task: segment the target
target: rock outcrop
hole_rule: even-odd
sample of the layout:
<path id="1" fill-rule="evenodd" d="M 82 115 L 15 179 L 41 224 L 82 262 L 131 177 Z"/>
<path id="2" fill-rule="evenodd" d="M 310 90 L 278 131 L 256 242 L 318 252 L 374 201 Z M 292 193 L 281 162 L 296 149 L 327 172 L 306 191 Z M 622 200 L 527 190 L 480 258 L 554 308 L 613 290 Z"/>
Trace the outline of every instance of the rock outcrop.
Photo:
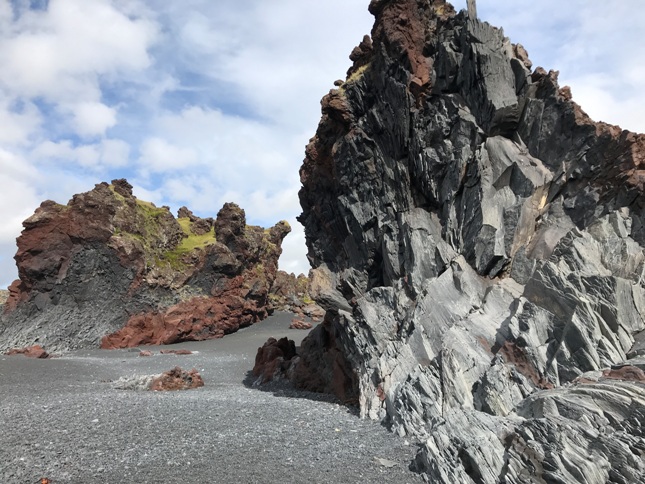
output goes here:
<path id="1" fill-rule="evenodd" d="M 268 293 L 275 277 L 283 239 L 291 230 L 283 221 L 269 229 L 246 225 L 245 212 L 235 204 L 226 203 L 215 218 L 200 219 L 183 206 L 176 220 L 167 208 L 139 200 L 132 193 L 132 187 L 124 180 L 114 180 L 112 184 L 102 183 L 89 192 L 74 196 L 66 206 L 46 200 L 24 224 L 24 229 L 18 240 L 16 259 L 20 279 L 9 287 L 10 294 L 0 324 L 0 348 L 26 346 L 37 342 L 52 350 L 65 350 L 100 345 L 105 348 L 129 347 L 144 344 L 164 344 L 219 337 L 266 318 L 269 307 Z"/>
<path id="2" fill-rule="evenodd" d="M 308 317 L 317 322 L 321 321 L 324 314 L 324 310 L 312 300 L 310 293 L 310 279 L 302 274 L 296 276 L 292 273 L 290 274 L 279 270 L 270 291 L 269 298 L 273 309 L 283 311 L 293 312 L 300 318 Z"/>
<path id="3" fill-rule="evenodd" d="M 3 306 L 8 299 L 9 297 L 9 291 L 7 290 L 0 290 L 0 308 Z"/>
<path id="4" fill-rule="evenodd" d="M 303 341 L 293 379 L 356 401 L 363 416 L 383 420 L 395 432 L 415 438 L 422 444 L 415 465 L 432 482 L 454 483 L 537 482 L 645 482 L 645 392 L 642 349 L 645 309 L 645 197 L 645 137 L 591 120 L 571 98 L 570 89 L 557 85 L 558 72 L 533 68 L 524 48 L 505 39 L 503 31 L 476 19 L 475 8 L 458 13 L 444 0 L 373 0 L 369 7 L 376 20 L 372 33 L 352 53 L 347 80 L 322 99 L 322 119 L 301 167 L 301 200 L 314 299 L 327 310 L 325 321 Z"/>

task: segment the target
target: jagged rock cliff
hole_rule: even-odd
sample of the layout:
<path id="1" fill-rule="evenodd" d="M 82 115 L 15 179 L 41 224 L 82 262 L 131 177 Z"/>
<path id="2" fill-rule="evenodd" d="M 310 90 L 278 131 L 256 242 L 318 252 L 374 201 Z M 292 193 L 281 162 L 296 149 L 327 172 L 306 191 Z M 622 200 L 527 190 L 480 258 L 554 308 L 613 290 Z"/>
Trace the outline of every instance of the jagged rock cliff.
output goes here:
<path id="1" fill-rule="evenodd" d="M 639 340 L 644 327 L 645 220 L 644 215 L 645 137 L 590 119 L 557 82 L 558 72 L 533 69 L 526 51 L 496 28 L 440 0 L 372 0 L 369 9 L 376 19 L 372 33 L 350 55 L 353 64 L 345 82 L 322 99 L 322 118 L 301 170 L 301 202 L 315 299 L 328 310 L 324 322 L 304 342 L 294 375 L 297 384 L 333 391 L 346 400 L 356 399 L 363 416 L 384 420 L 395 432 L 419 439 L 422 445 L 415 465 L 432 482 L 456 483 L 533 482 L 645 482 L 645 361 Z"/>
<path id="2" fill-rule="evenodd" d="M 74 196 L 66 206 L 46 200 L 25 223 L 15 256 L 20 278 L 9 287 L 10 295 L 0 322 L 0 349 L 27 346 L 37 342 L 51 351 L 101 345 L 105 348 L 125 347 L 143 344 L 162 344 L 219 337 L 266 318 L 268 306 L 268 292 L 275 277 L 283 239 L 291 230 L 284 221 L 269 229 L 246 225 L 245 212 L 235 204 L 226 203 L 214 219 L 197 217 L 184 207 L 175 219 L 167 207 L 159 208 L 132 195 L 132 187 L 124 180 L 114 180 L 112 184 L 102 183 L 89 192 Z"/>

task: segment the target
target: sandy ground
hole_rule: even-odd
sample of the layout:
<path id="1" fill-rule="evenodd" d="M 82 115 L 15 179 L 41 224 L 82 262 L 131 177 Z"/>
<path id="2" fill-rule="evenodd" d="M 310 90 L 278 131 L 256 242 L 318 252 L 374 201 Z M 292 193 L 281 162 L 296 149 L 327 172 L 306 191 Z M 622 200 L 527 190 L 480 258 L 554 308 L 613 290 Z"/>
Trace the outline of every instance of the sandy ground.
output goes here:
<path id="1" fill-rule="evenodd" d="M 408 469 L 417 449 L 376 423 L 360 419 L 345 407 L 318 397 L 278 388 L 270 392 L 247 387 L 242 383 L 253 365 L 256 351 L 269 337 L 287 336 L 298 343 L 307 332 L 287 329 L 293 315 L 279 312 L 267 320 L 219 340 L 173 345 L 173 349 L 185 348 L 199 353 L 185 356 L 159 355 L 157 347 L 145 347 L 155 352 L 154 356 L 145 358 L 132 351 L 83 351 L 48 360 L 34 360 L 19 356 L 0 356 L 0 483 L 36 483 L 45 476 L 53 482 L 92 483 L 406 483 L 424 482 L 422 478 Z M 204 378 L 205 386 L 196 390 L 177 392 L 134 392 L 114 389 L 112 382 L 123 376 L 161 373 L 178 365 L 185 369 L 197 368 Z"/>

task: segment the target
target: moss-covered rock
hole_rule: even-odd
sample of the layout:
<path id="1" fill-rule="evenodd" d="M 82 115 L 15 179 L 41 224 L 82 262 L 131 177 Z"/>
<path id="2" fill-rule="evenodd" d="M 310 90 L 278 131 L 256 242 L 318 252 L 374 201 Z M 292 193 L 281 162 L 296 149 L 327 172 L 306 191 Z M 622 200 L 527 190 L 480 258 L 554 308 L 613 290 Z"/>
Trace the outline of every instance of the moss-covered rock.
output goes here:
<path id="1" fill-rule="evenodd" d="M 104 347 L 122 347 L 146 341 L 161 343 L 217 337 L 262 319 L 268 314 L 268 293 L 275 277 L 282 239 L 291 231 L 285 221 L 269 229 L 247 225 L 244 210 L 232 203 L 225 204 L 215 218 L 199 218 L 184 206 L 176 219 L 167 207 L 159 207 L 135 197 L 127 180 L 115 180 L 110 184 L 101 182 L 91 191 L 74 196 L 66 206 L 46 200 L 25 223 L 16 257 L 20 279 L 12 284 L 5 314 L 0 323 L 0 346 L 26 346 L 36 341 L 57 350 L 96 345 L 102 340 Z"/>

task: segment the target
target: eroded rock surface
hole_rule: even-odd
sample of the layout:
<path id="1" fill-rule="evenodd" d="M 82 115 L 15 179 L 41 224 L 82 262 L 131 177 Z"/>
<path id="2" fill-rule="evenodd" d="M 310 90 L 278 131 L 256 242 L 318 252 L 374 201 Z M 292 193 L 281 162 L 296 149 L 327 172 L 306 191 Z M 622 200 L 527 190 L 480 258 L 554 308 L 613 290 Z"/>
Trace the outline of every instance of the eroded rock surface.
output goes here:
<path id="1" fill-rule="evenodd" d="M 66 206 L 46 200 L 24 224 L 24 229 L 18 240 L 17 264 L 20 278 L 9 287 L 10 295 L 0 322 L 0 349 L 40 343 L 50 349 L 65 350 L 100 345 L 105 348 L 131 347 L 143 344 L 165 344 L 219 337 L 266 318 L 269 308 L 268 293 L 275 277 L 282 239 L 291 231 L 287 223 L 281 222 L 269 229 L 246 225 L 244 210 L 232 203 L 225 204 L 214 219 L 200 219 L 183 206 L 176 219 L 166 206 L 159 208 L 132 195 L 132 187 L 124 180 L 114 180 L 112 184 L 102 183 L 89 192 L 74 196 Z"/>
<path id="2" fill-rule="evenodd" d="M 470 16 L 441 0 L 372 0 L 370 10 L 377 19 L 371 35 L 354 50 L 347 80 L 322 99 L 322 118 L 301 170 L 301 216 L 313 269 L 310 275 L 313 298 L 327 310 L 325 321 L 304 340 L 293 381 L 310 389 L 333 392 L 348 401 L 355 397 L 363 416 L 385 421 L 392 430 L 422 442 L 415 466 L 433 482 L 453 483 L 538 482 L 645 482 L 645 389 L 642 366 L 645 297 L 644 136 L 591 120 L 557 82 L 558 72 L 533 67 L 523 46 L 510 43 L 501 30 L 477 20 L 473 1 Z"/>

